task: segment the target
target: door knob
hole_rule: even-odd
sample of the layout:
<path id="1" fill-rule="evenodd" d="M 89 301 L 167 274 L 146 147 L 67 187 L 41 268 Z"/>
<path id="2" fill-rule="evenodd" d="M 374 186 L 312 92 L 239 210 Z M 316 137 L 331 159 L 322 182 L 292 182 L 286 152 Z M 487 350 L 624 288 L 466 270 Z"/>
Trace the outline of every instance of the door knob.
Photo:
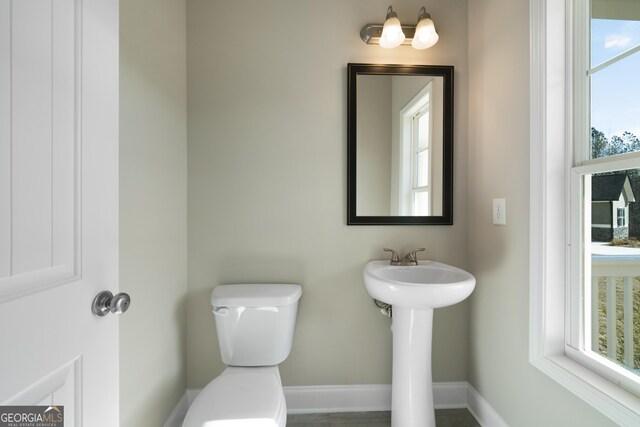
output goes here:
<path id="1" fill-rule="evenodd" d="M 92 313 L 98 317 L 105 317 L 108 313 L 121 314 L 128 310 L 131 300 L 130 296 L 125 293 L 119 293 L 114 296 L 110 291 L 102 291 L 94 299 L 92 303 Z"/>

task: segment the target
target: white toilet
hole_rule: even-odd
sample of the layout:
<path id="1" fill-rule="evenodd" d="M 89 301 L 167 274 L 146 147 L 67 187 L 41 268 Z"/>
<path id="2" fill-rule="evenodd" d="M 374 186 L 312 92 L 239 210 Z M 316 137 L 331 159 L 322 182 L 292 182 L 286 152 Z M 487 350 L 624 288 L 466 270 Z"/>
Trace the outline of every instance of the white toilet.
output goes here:
<path id="1" fill-rule="evenodd" d="M 296 284 L 243 284 L 217 286 L 212 293 L 211 299 L 222 360 L 228 367 L 201 391 L 191 405 L 183 422 L 183 427 L 284 427 L 286 423 L 286 404 L 277 364 L 284 361 L 290 353 L 294 334 L 298 303 L 301 293 L 301 286 Z"/>

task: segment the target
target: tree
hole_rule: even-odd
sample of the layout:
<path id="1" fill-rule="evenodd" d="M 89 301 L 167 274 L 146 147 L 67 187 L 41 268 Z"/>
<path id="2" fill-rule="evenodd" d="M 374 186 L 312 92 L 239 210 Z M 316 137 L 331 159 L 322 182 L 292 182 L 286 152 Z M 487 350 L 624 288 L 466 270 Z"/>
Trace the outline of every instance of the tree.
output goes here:
<path id="1" fill-rule="evenodd" d="M 624 153 L 640 151 L 640 138 L 628 131 L 623 132 L 622 136 L 614 135 L 608 140 L 604 133 L 593 127 L 591 129 L 591 144 L 592 158 L 597 158 L 615 155 Z M 631 169 L 633 170 L 607 172 L 596 175 L 606 175 L 624 172 L 632 179 L 640 176 L 640 169 Z"/>
<path id="2" fill-rule="evenodd" d="M 606 156 L 605 150 L 609 142 L 603 132 L 600 131 L 592 127 L 591 132 L 591 140 L 592 158 L 598 158 Z"/>
<path id="3" fill-rule="evenodd" d="M 635 135 L 627 131 L 623 132 L 622 136 L 614 135 L 608 140 L 604 133 L 593 127 L 591 129 L 591 144 L 592 158 L 597 158 L 619 154 L 630 152 L 640 151 L 640 139 Z"/>
<path id="4" fill-rule="evenodd" d="M 631 152 L 640 151 L 640 140 L 638 137 L 631 133 L 627 131 L 625 131 L 622 136 L 622 138 L 629 149 L 628 152 Z"/>
<path id="5" fill-rule="evenodd" d="M 609 140 L 609 144 L 606 147 L 605 151 L 605 155 L 608 156 L 625 153 L 629 151 L 629 147 L 627 146 L 625 142 L 620 136 L 615 135 Z"/>

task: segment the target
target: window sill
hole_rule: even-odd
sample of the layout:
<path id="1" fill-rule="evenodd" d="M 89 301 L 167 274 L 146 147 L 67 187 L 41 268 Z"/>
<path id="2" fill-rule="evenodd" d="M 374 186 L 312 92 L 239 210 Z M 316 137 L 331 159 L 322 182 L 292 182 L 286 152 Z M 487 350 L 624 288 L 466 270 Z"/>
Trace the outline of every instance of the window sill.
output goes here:
<path id="1" fill-rule="evenodd" d="M 634 395 L 626 391 L 578 363 L 565 355 L 545 356 L 540 355 L 539 357 L 532 357 L 530 361 L 532 365 L 575 394 L 616 423 L 623 426 L 640 425 L 640 400 Z"/>

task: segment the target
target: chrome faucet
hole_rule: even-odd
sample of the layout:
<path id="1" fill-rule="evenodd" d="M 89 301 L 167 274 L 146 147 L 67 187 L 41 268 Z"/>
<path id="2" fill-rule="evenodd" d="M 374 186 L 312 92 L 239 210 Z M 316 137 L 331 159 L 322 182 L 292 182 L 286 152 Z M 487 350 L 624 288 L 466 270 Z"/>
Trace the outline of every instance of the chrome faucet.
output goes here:
<path id="1" fill-rule="evenodd" d="M 391 265 L 400 265 L 404 266 L 413 265 L 418 265 L 418 260 L 416 254 L 421 251 L 425 251 L 425 248 L 419 248 L 409 252 L 400 260 L 398 253 L 394 250 L 389 248 L 385 248 L 382 250 L 393 253 L 390 262 Z"/>
<path id="2" fill-rule="evenodd" d="M 398 253 L 394 250 L 389 248 L 384 248 L 383 250 L 387 252 L 391 252 L 392 254 L 392 256 L 390 262 L 391 265 L 400 265 L 400 261 Z"/>

